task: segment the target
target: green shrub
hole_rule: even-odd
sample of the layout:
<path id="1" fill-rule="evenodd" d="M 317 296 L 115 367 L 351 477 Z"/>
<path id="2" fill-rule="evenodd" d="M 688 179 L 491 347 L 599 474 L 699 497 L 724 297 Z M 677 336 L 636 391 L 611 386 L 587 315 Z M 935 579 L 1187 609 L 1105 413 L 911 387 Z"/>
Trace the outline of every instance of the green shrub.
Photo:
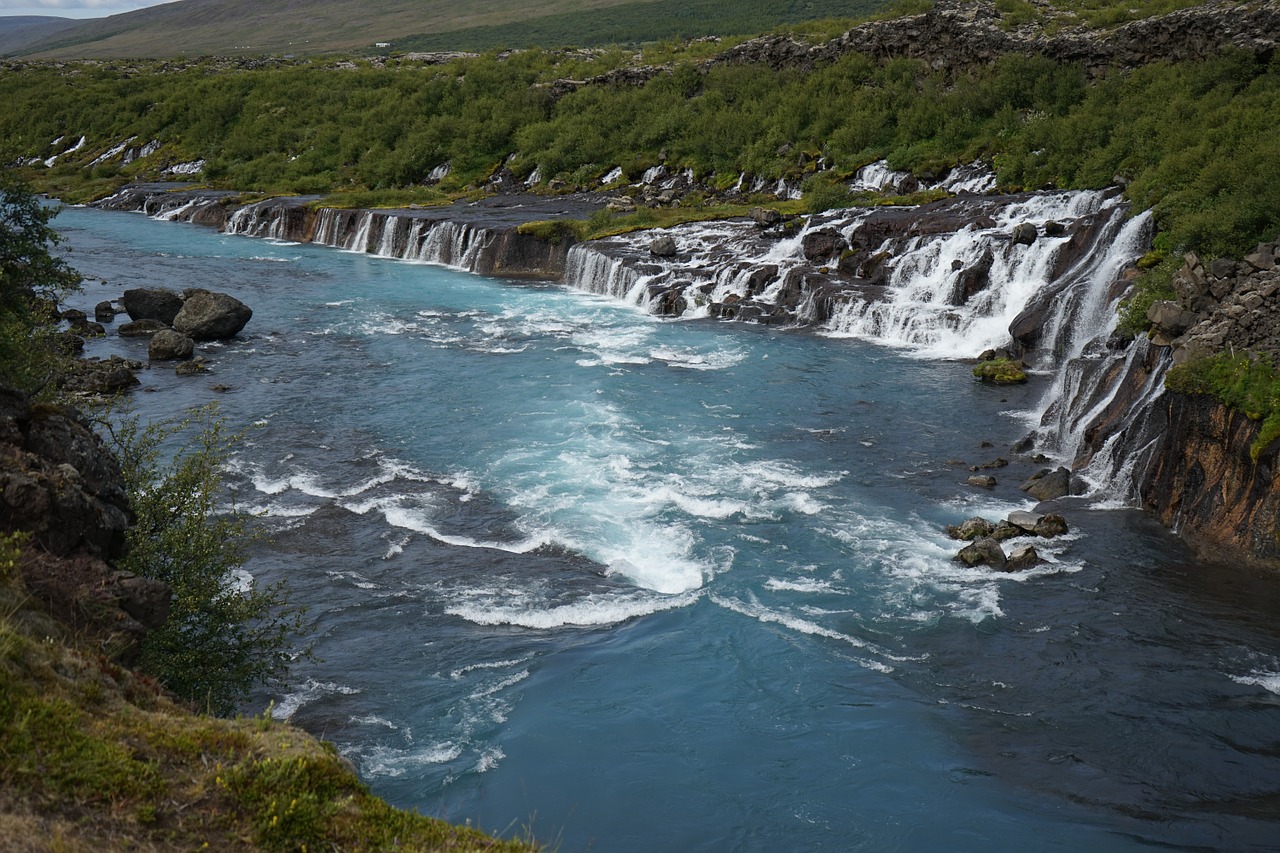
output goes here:
<path id="1" fill-rule="evenodd" d="M 80 278 L 65 262 L 53 253 L 60 239 L 48 222 L 56 215 L 57 209 L 45 206 L 12 171 L 0 172 L 0 381 L 29 390 L 42 389 L 59 373 L 67 358 L 56 344 L 55 333 L 57 319 L 50 310 L 61 297 L 78 287 Z"/>
<path id="2" fill-rule="evenodd" d="M 128 533 L 129 551 L 121 567 L 164 582 L 174 588 L 173 609 L 165 625 L 146 634 L 138 669 L 153 676 L 179 697 L 213 713 L 230 714 L 254 685 L 274 683 L 284 677 L 293 651 L 291 641 L 302 631 L 302 610 L 286 606 L 283 582 L 264 587 L 240 574 L 248 538 L 246 516 L 236 511 L 220 512 L 221 470 L 237 437 L 227 435 L 214 407 L 204 407 L 178 423 L 162 423 L 142 427 L 131 417 L 110 428 L 136 520 Z M 165 463 L 164 450 L 176 444 L 178 448 Z"/>

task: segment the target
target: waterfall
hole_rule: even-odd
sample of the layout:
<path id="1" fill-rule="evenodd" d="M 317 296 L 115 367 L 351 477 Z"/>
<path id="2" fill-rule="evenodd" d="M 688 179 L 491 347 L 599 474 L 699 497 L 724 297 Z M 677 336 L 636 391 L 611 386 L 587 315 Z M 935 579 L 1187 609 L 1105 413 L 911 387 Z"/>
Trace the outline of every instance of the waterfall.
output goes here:
<path id="1" fill-rule="evenodd" d="M 1074 221 L 1097 214 L 1118 222 L 1128 210 L 1118 196 L 1102 192 L 1067 192 L 1036 195 L 998 208 L 986 222 L 974 222 L 952 233 L 914 237 L 903 248 L 881 247 L 892 252 L 896 259 L 883 297 L 856 299 L 839 306 L 826 326 L 827 334 L 869 340 L 929 357 L 950 358 L 975 357 L 986 350 L 1006 345 L 1010 325 L 1036 295 L 1051 285 L 1058 254 L 1071 238 L 1040 236 L 1030 245 L 1018 245 L 1008 235 L 1017 224 Z M 990 259 L 989 285 L 960 305 L 955 298 L 956 271 L 986 264 Z"/>
<path id="2" fill-rule="evenodd" d="M 1043 336 L 1057 354 L 1051 382 L 1031 415 L 1036 423 L 1036 445 L 1069 463 L 1078 461 L 1085 445 L 1085 433 L 1112 404 L 1125 383 L 1121 381 L 1147 353 L 1146 340 L 1117 353 L 1106 345 L 1117 324 L 1116 303 L 1121 295 L 1111 295 L 1111 286 L 1122 270 L 1142 253 L 1151 232 L 1151 215 L 1144 213 L 1127 220 L 1110 220 L 1089 252 L 1060 279 L 1065 283 L 1053 302 L 1054 307 Z"/>

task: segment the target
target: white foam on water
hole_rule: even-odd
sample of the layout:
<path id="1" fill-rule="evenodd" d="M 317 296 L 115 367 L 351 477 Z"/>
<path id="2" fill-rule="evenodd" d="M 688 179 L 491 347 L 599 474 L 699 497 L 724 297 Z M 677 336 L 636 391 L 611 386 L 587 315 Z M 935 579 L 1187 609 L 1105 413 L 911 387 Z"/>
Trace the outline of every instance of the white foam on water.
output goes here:
<path id="1" fill-rule="evenodd" d="M 830 592 L 836 589 L 829 581 L 813 579 L 779 579 L 771 577 L 764 583 L 764 588 L 775 591 L 789 591 L 809 593 Z M 836 611 L 823 611 L 829 613 Z"/>
<path id="2" fill-rule="evenodd" d="M 476 773 L 484 773 L 497 767 L 500 761 L 507 756 L 500 747 L 494 746 L 483 751 L 473 770 Z"/>
<path id="3" fill-rule="evenodd" d="M 495 695 L 521 682 L 530 676 L 530 671 L 525 669 L 495 683 L 480 688 L 469 695 L 468 699 L 474 700 L 485 699 Z"/>
<path id="4" fill-rule="evenodd" d="M 463 748 L 454 742 L 445 742 L 410 751 L 384 746 L 376 746 L 357 752 L 357 762 L 363 775 L 374 777 L 399 777 L 412 770 L 426 766 L 445 764 L 456 760 L 463 755 Z"/>
<path id="5" fill-rule="evenodd" d="M 858 638 L 823 626 L 809 620 L 768 608 L 754 600 L 747 602 L 736 599 L 712 594 L 709 598 L 712 602 L 725 609 L 759 621 L 765 624 L 776 624 L 799 633 L 835 640 L 848 644 L 864 652 L 891 657 L 876 646 Z M 894 672 L 893 667 L 880 661 L 856 657 L 855 661 L 865 668 L 885 673 Z"/>
<path id="6" fill-rule="evenodd" d="M 1255 670 L 1246 676 L 1227 675 L 1232 681 L 1244 685 L 1258 686 L 1274 694 L 1280 695 L 1280 672 L 1273 672 L 1262 670 Z"/>
<path id="7" fill-rule="evenodd" d="M 392 730 L 399 730 L 399 726 L 393 722 L 375 714 L 374 715 L 358 716 L 351 717 L 349 721 L 354 724 L 361 725 L 369 725 L 383 727 Z"/>
<path id="8" fill-rule="evenodd" d="M 331 682 L 320 682 L 309 678 L 305 683 L 297 687 L 274 704 L 271 710 L 271 716 L 278 720 L 288 720 L 304 705 L 323 697 L 333 695 L 355 695 L 361 692 L 357 689 Z"/>
<path id="9" fill-rule="evenodd" d="M 456 603 L 445 608 L 445 612 L 476 624 L 489 626 L 508 625 L 539 630 L 547 630 L 565 627 L 598 627 L 612 625 L 661 612 L 690 606 L 700 598 L 701 593 L 696 591 L 679 595 L 665 596 L 646 594 L 592 594 L 572 603 L 552 606 L 540 609 L 526 605 L 509 605 L 495 600 Z"/>
<path id="10" fill-rule="evenodd" d="M 471 664 L 450 671 L 448 678 L 457 680 L 468 674 L 479 671 L 502 669 L 508 669 L 522 665 L 530 660 L 529 657 Z"/>

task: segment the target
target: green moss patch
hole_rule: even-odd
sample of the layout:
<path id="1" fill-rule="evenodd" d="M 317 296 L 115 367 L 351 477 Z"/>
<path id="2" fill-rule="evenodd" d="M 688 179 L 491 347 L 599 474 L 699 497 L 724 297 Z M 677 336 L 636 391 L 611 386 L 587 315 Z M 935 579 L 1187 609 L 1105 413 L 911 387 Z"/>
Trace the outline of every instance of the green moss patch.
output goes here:
<path id="1" fill-rule="evenodd" d="M 1025 365 L 1020 361 L 1009 359 L 992 359 L 980 363 L 973 368 L 972 372 L 974 376 L 982 381 L 1000 385 L 1025 383 L 1028 377 L 1025 372 Z"/>
<path id="2" fill-rule="evenodd" d="M 1255 462 L 1267 446 L 1280 437 L 1280 376 L 1267 356 L 1222 353 L 1192 360 L 1171 368 L 1166 377 L 1166 388 L 1179 393 L 1209 395 L 1229 408 L 1243 413 L 1252 420 L 1261 421 L 1261 428 L 1250 448 L 1250 456 Z"/>

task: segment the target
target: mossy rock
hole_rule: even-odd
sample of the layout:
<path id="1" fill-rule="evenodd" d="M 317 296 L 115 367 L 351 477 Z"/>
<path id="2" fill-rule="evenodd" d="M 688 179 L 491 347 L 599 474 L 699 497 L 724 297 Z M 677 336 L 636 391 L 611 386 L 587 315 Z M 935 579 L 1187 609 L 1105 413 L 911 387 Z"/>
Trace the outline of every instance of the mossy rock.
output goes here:
<path id="1" fill-rule="evenodd" d="M 1002 385 L 1025 383 L 1028 377 L 1025 372 L 1025 365 L 1020 361 L 1008 359 L 994 359 L 992 360 L 984 361 L 974 367 L 972 372 L 975 377 L 985 382 Z"/>

